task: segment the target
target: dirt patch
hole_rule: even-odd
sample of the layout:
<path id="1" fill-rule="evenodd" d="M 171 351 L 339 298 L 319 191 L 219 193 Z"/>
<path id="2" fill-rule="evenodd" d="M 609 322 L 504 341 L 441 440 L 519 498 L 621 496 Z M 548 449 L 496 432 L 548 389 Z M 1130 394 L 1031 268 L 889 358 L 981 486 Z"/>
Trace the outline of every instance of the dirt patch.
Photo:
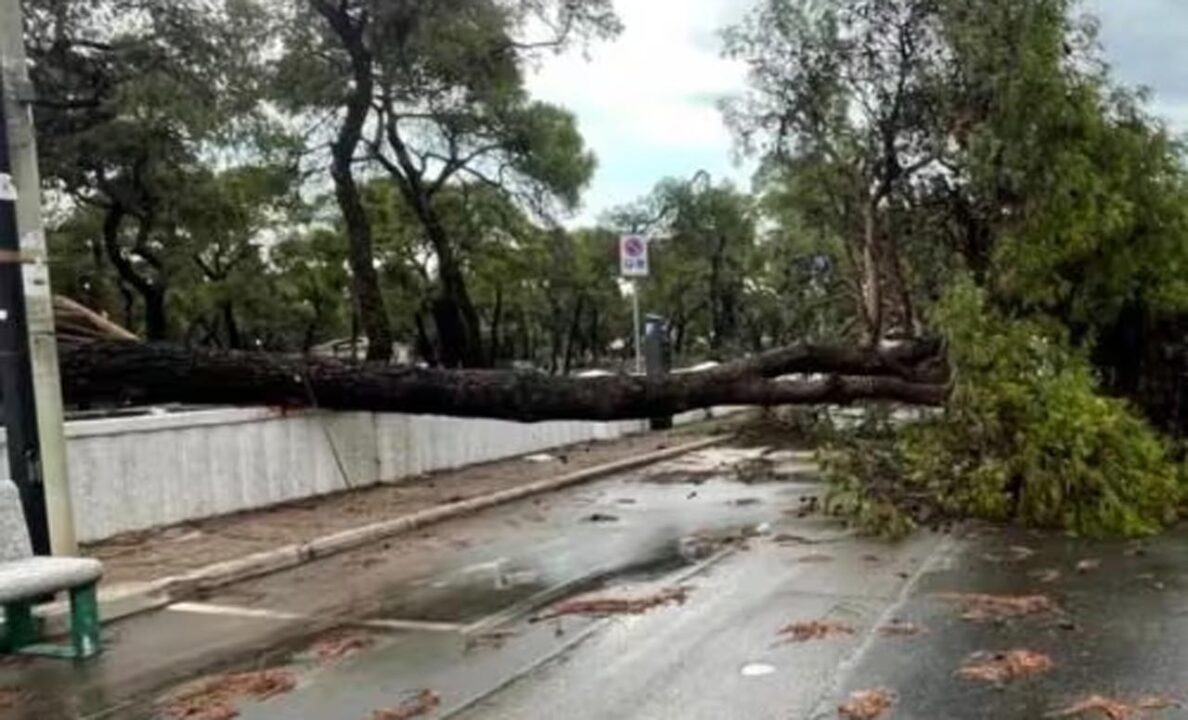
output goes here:
<path id="1" fill-rule="evenodd" d="M 1045 673 L 1055 667 L 1050 657 L 1042 653 L 1020 649 L 1001 653 L 976 653 L 968 658 L 957 672 L 959 676 L 965 679 L 992 683 L 1000 685 L 1015 680 Z"/>
<path id="2" fill-rule="evenodd" d="M 290 691 L 297 685 L 294 675 L 290 671 L 273 669 L 260 671 L 228 674 L 203 679 L 187 685 L 166 699 L 161 706 L 161 715 L 168 720 L 230 720 L 239 716 L 235 701 L 246 698 L 264 700 Z"/>
<path id="3" fill-rule="evenodd" d="M 904 621 L 894 620 L 878 628 L 878 633 L 884 637 L 910 637 L 919 635 L 927 631 L 924 628 L 912 623 Z"/>
<path id="4" fill-rule="evenodd" d="M 961 606 L 963 619 L 973 622 L 982 622 L 1003 621 L 1027 616 L 1060 611 L 1058 607 L 1047 595 L 1032 595 L 1018 596 L 979 594 L 942 593 L 933 596 L 940 600 L 955 603 Z"/>
<path id="5" fill-rule="evenodd" d="M 689 588 L 680 587 L 665 589 L 650 595 L 631 597 L 611 597 L 577 598 L 558 603 L 534 618 L 533 622 L 546 620 L 567 615 L 601 615 L 624 614 L 642 614 L 656 608 L 672 604 L 683 605 L 687 600 Z"/>
<path id="6" fill-rule="evenodd" d="M 531 463 L 521 459 L 511 459 L 413 478 L 406 478 L 395 484 L 368 487 L 237 514 L 193 522 L 169 528 L 125 534 L 85 547 L 84 554 L 104 561 L 106 584 L 151 580 L 294 543 L 306 542 L 324 535 L 394 518 L 459 500 L 488 494 L 558 476 L 558 463 Z M 580 444 L 555 451 L 567 456 L 564 472 L 572 472 L 692 442 L 709 436 L 677 429 L 605 442 Z"/>
<path id="7" fill-rule="evenodd" d="M 440 696 L 435 692 L 428 689 L 423 689 L 415 697 L 391 708 L 374 711 L 370 720 L 405 720 L 426 715 L 434 711 L 440 704 Z"/>
<path id="8" fill-rule="evenodd" d="M 789 642 L 795 642 L 799 643 L 842 635 L 855 635 L 855 630 L 850 625 L 836 621 L 826 620 L 813 620 L 793 623 L 779 630 L 778 635 L 786 637 Z"/>
<path id="9" fill-rule="evenodd" d="M 375 644 L 375 639 L 370 635 L 361 631 L 337 630 L 329 633 L 316 640 L 309 648 L 308 653 L 320 664 L 328 664 L 356 654 L 371 647 Z"/>
<path id="10" fill-rule="evenodd" d="M 1161 696 L 1155 696 L 1144 698 L 1132 704 L 1117 699 L 1099 695 L 1093 695 L 1068 707 L 1048 713 L 1045 717 L 1052 718 L 1105 718 L 1109 720 L 1130 720 L 1149 712 L 1182 707 L 1182 702 Z"/>
<path id="11" fill-rule="evenodd" d="M 882 689 L 854 691 L 846 701 L 838 706 L 838 716 L 844 720 L 876 720 L 885 714 L 894 705 L 894 697 L 888 690 Z"/>

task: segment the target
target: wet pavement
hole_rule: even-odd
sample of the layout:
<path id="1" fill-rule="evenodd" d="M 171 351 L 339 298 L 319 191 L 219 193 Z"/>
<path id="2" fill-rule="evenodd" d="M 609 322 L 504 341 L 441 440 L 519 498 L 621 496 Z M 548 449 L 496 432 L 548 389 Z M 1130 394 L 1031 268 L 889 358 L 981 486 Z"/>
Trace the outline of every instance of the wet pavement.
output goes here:
<path id="1" fill-rule="evenodd" d="M 722 448 L 492 510 L 254 581 L 109 626 L 109 650 L 99 662 L 78 667 L 45 661 L 16 661 L 0 666 L 0 718 L 164 718 L 161 701 L 186 680 L 216 672 L 282 668 L 294 675 L 296 687 L 262 701 L 235 700 L 244 720 L 365 720 L 431 689 L 441 701 L 433 717 L 606 719 L 633 718 L 837 718 L 837 704 L 853 690 L 885 688 L 894 699 L 891 719 L 1040 718 L 1096 693 L 1135 703 L 1156 695 L 1171 701 L 1188 693 L 1188 530 L 1140 543 L 1098 543 L 982 527 L 948 535 L 922 533 L 897 545 L 855 537 L 825 517 L 804 515 L 804 498 L 821 492 L 807 455 L 782 453 L 757 462 L 761 450 Z M 1045 652 L 1054 664 L 1045 674 L 995 685 L 955 674 L 972 652 Z M 685 588 L 687 599 L 635 615 L 538 619 L 558 602 L 578 596 L 642 597 Z M 951 593 L 1046 597 L 1053 607 L 1046 612 L 981 622 L 961 618 L 965 607 Z M 794 643 L 779 631 L 793 622 L 829 621 L 847 632 Z M 355 651 L 327 658 L 318 649 L 332 629 L 361 639 Z M 888 636 L 879 630 L 898 620 L 915 624 L 920 634 Z M 1137 717 L 1186 718 L 1186 710 L 1173 707 Z M 4 688 L 23 693 L 5 715 Z"/>

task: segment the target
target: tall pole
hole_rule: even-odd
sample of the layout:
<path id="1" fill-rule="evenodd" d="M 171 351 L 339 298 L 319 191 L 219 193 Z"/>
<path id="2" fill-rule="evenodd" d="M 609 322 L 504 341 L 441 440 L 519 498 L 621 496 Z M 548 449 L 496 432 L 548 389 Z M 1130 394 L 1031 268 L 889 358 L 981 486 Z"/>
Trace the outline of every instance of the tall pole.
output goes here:
<path id="1" fill-rule="evenodd" d="M 633 278 L 632 283 L 633 320 L 634 332 L 635 370 L 636 374 L 643 374 L 644 370 L 642 350 L 641 347 L 641 324 L 640 301 L 639 297 L 640 289 L 640 282 L 638 278 Z"/>
<path id="2" fill-rule="evenodd" d="M 32 398 L 35 422 L 21 421 L 23 426 L 35 425 L 35 432 L 24 433 L 23 462 L 13 463 L 14 452 L 10 443 L 10 471 L 17 482 L 21 471 L 13 465 L 23 465 L 30 501 L 21 492 L 36 553 L 77 554 L 77 545 L 67 472 L 61 389 L 45 235 L 42 221 L 40 181 L 31 108 L 32 90 L 27 71 L 20 0 L 0 0 L 0 121 L 5 127 L 3 142 L 8 168 L 0 172 L 9 176 L 10 198 L 6 203 L 15 219 L 6 230 L 0 225 L 0 235 L 5 236 L 5 274 L 0 277 L 6 301 L 12 295 L 12 334 L 24 337 L 24 349 L 17 338 L 15 351 L 25 356 L 26 373 L 4 372 L 26 388 L 12 390 L 16 398 Z M 8 379 L 4 380 L 6 421 L 9 407 Z M 43 495 L 43 511 L 37 515 L 37 494 Z M 34 530 L 39 522 L 49 535 L 47 544 L 42 530 Z M 14 296 L 23 293 L 23 309 Z M 17 327 L 23 314 L 26 327 Z M 31 375 L 32 390 L 27 389 Z"/>

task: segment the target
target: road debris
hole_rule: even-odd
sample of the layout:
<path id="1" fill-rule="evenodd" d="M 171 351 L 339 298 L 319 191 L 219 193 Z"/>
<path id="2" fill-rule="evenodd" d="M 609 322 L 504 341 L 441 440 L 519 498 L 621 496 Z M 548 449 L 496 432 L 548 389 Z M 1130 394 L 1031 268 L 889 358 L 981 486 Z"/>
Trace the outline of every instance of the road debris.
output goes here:
<path id="1" fill-rule="evenodd" d="M 1028 595 L 1022 596 L 952 593 L 941 593 L 933 596 L 940 600 L 962 605 L 962 619 L 975 622 L 1001 621 L 1031 615 L 1048 613 L 1058 611 L 1058 607 L 1047 595 Z"/>
<path id="2" fill-rule="evenodd" d="M 924 628 L 910 622 L 894 620 L 878 628 L 879 634 L 884 637 L 911 637 L 927 632 Z"/>
<path id="3" fill-rule="evenodd" d="M 983 652 L 975 653 L 967 658 L 957 673 L 962 678 L 1001 685 L 1011 681 L 1048 672 L 1055 666 L 1048 655 L 1028 650 L 1018 649 L 1000 653 L 989 653 Z"/>
<path id="4" fill-rule="evenodd" d="M 777 634 L 787 637 L 789 642 L 796 642 L 800 643 L 812 640 L 816 640 L 838 635 L 855 635 L 855 629 L 847 624 L 836 621 L 826 620 L 813 620 L 811 621 L 802 621 L 793 623 L 779 630 Z"/>
<path id="5" fill-rule="evenodd" d="M 747 497 L 732 500 L 728 503 L 735 507 L 747 507 L 760 505 L 764 502 L 759 498 Z"/>
<path id="6" fill-rule="evenodd" d="M 688 587 L 666 588 L 651 595 L 628 597 L 575 598 L 559 603 L 532 619 L 533 623 L 567 615 L 600 615 L 623 614 L 643 614 L 655 608 L 671 604 L 682 605 L 686 602 L 689 591 Z"/>
<path id="7" fill-rule="evenodd" d="M 894 703 L 894 696 L 886 689 L 874 689 L 872 690 L 862 690 L 853 692 L 846 701 L 838 706 L 838 716 L 844 720 L 876 720 L 889 710 Z"/>
<path id="8" fill-rule="evenodd" d="M 1081 574 L 1086 574 L 1099 568 L 1101 564 L 1101 560 L 1097 559 L 1083 559 L 1076 564 L 1076 571 Z"/>
<path id="9" fill-rule="evenodd" d="M 1182 702 L 1161 696 L 1153 696 L 1144 698 L 1133 704 L 1126 703 L 1117 699 L 1099 695 L 1093 695 L 1068 707 L 1048 713 L 1044 717 L 1053 718 L 1090 717 L 1106 718 L 1110 720 L 1130 720 L 1136 716 L 1147 712 L 1182 707 Z"/>
<path id="10" fill-rule="evenodd" d="M 394 707 L 374 711 L 370 720 L 408 720 L 426 715 L 434 711 L 441 703 L 440 696 L 432 690 L 423 689 L 414 697 Z"/>
<path id="11" fill-rule="evenodd" d="M 1026 560 L 1035 555 L 1035 551 L 1029 547 L 1019 545 L 1009 547 L 1006 552 L 1002 554 L 994 553 L 988 553 L 983 555 L 984 559 L 991 562 L 1000 563 L 1021 562 Z"/>
<path id="12" fill-rule="evenodd" d="M 234 702 L 245 697 L 261 701 L 291 691 L 297 684 L 292 671 L 273 669 L 267 670 L 220 675 L 196 681 L 181 688 L 162 703 L 161 715 L 169 720 L 230 720 L 239 716 Z"/>
<path id="13" fill-rule="evenodd" d="M 358 631 L 347 631 L 339 630 L 327 634 L 320 638 L 311 645 L 308 652 L 320 664 L 325 664 L 337 661 L 374 646 L 375 640 L 371 635 Z"/>
<path id="14" fill-rule="evenodd" d="M 740 674 L 744 677 L 758 677 L 770 675 L 776 672 L 776 668 L 770 664 L 762 663 L 749 663 L 740 668 Z"/>
<path id="15" fill-rule="evenodd" d="M 1039 582 L 1048 584 L 1055 582 L 1062 577 L 1062 572 L 1054 568 L 1041 568 L 1028 573 L 1028 576 Z"/>
<path id="16" fill-rule="evenodd" d="M 797 558 L 797 562 L 805 564 L 816 564 L 833 562 L 834 558 L 832 556 L 824 554 L 811 554 Z"/>
<path id="17" fill-rule="evenodd" d="M 605 513 L 596 512 L 583 519 L 587 522 L 596 523 L 606 523 L 617 522 L 621 519 L 617 516 Z"/>
<path id="18" fill-rule="evenodd" d="M 468 638 L 465 645 L 465 651 L 469 651 L 481 647 L 488 647 L 496 649 L 502 648 L 506 641 L 514 637 L 518 636 L 518 632 L 514 630 L 495 630 L 488 632 L 482 633 Z"/>

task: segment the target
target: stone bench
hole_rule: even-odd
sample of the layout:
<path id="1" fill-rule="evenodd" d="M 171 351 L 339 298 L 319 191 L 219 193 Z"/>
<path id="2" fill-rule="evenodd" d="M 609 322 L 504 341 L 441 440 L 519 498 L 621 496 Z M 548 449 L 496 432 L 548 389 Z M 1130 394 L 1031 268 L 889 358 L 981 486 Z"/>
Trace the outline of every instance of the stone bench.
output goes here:
<path id="1" fill-rule="evenodd" d="M 4 536 L 0 546 L 0 603 L 4 610 L 4 627 L 0 637 L 0 651 L 28 653 L 80 659 L 95 656 L 101 650 L 97 587 L 103 572 L 100 561 L 85 558 L 32 556 L 25 533 L 23 513 L 15 487 L 8 481 L 0 479 L 0 535 Z M 41 620 L 33 614 L 33 606 L 44 598 L 63 591 L 69 593 L 70 609 L 70 643 L 65 645 L 44 643 Z"/>

